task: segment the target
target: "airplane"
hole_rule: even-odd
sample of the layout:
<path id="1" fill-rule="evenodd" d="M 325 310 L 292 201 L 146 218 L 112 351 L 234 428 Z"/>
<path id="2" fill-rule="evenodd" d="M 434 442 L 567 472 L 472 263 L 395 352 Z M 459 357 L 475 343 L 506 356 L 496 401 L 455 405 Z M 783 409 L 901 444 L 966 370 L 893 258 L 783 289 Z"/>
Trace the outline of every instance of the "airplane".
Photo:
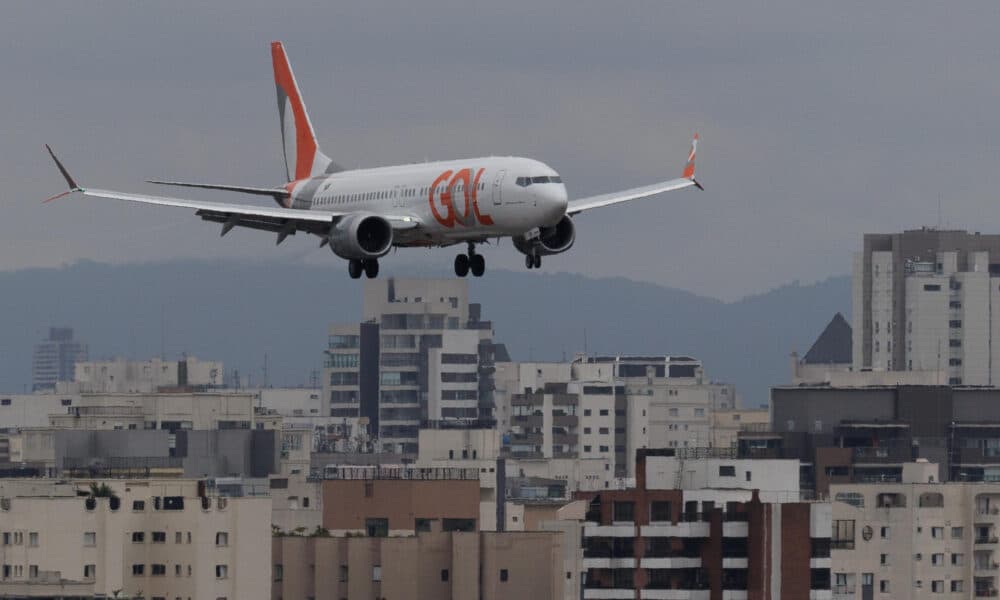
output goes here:
<path id="1" fill-rule="evenodd" d="M 509 236 L 515 248 L 524 255 L 527 269 L 540 269 L 542 256 L 564 253 L 574 245 L 576 235 L 573 217 L 582 212 L 694 186 L 704 189 L 695 178 L 695 158 L 699 136 L 695 133 L 686 165 L 679 178 L 618 192 L 569 200 L 564 183 L 556 171 L 540 161 L 521 157 L 486 157 L 364 169 L 344 170 L 322 152 L 282 43 L 277 40 L 271 44 L 287 182 L 272 188 L 157 180 L 148 180 L 152 184 L 228 191 L 274 198 L 277 207 L 211 202 L 80 187 L 47 144 L 47 149 L 70 189 L 47 199 L 45 203 L 78 192 L 84 195 L 152 205 L 193 209 L 203 220 L 222 224 L 222 237 L 238 226 L 277 233 L 277 244 L 300 231 L 317 236 L 336 256 L 347 260 L 350 278 L 377 277 L 380 258 L 396 247 L 441 247 L 465 243 L 468 251 L 455 256 L 454 270 L 457 277 L 482 276 L 487 268 L 484 256 L 476 252 L 476 245 Z"/>

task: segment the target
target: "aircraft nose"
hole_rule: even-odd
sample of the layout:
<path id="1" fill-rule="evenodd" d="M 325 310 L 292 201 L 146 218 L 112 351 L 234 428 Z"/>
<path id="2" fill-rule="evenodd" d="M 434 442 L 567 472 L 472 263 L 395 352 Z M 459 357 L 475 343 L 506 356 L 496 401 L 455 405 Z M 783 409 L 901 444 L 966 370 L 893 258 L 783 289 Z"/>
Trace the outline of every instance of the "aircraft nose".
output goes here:
<path id="1" fill-rule="evenodd" d="M 550 185 L 544 193 L 539 204 L 544 209 L 544 218 L 547 224 L 555 224 L 565 215 L 568 205 L 568 200 L 565 186 L 561 184 Z"/>

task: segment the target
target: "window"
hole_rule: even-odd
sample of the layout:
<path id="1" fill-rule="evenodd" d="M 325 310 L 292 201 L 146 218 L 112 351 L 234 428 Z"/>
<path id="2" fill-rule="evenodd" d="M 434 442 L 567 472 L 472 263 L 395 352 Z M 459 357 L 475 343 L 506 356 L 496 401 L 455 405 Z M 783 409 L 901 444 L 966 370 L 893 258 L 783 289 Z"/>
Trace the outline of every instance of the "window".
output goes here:
<path id="1" fill-rule="evenodd" d="M 650 520 L 653 522 L 666 522 L 672 520 L 672 507 L 670 501 L 652 501 L 650 505 Z"/>
<path id="2" fill-rule="evenodd" d="M 592 414 L 592 410 L 590 409 L 584 409 L 584 416 L 591 416 Z"/>
<path id="3" fill-rule="evenodd" d="M 144 511 L 145 506 L 145 502 L 141 500 L 134 500 L 132 504 L 132 510 L 135 511 Z"/>
<path id="4" fill-rule="evenodd" d="M 592 451 L 592 446 L 590 445 L 584 445 L 583 450 L 584 448 L 584 452 L 588 453 Z"/>
<path id="5" fill-rule="evenodd" d="M 940 291 L 942 287 L 938 284 L 925 284 L 923 287 L 924 291 Z"/>
<path id="6" fill-rule="evenodd" d="M 880 565 L 884 566 L 888 566 L 890 564 L 889 561 L 889 555 L 887 554 L 880 554 Z"/>
<path id="7" fill-rule="evenodd" d="M 88 564 L 84 566 L 84 575 L 83 575 L 85 579 L 92 579 L 96 577 L 96 565 L 92 564 Z"/>
<path id="8" fill-rule="evenodd" d="M 501 583 L 502 582 L 507 582 L 509 578 L 508 570 L 506 569 L 501 569 L 499 575 Z"/>
<path id="9" fill-rule="evenodd" d="M 166 566 L 163 564 L 151 564 L 151 575 L 156 576 L 164 576 L 166 573 Z"/>
<path id="10" fill-rule="evenodd" d="M 152 543 L 166 543 L 166 532 L 160 531 L 155 531 L 151 533 Z"/>
<path id="11" fill-rule="evenodd" d="M 952 527 L 951 532 L 952 539 L 962 539 L 964 532 L 962 527 Z"/>
<path id="12" fill-rule="evenodd" d="M 29 565 L 29 578 L 34 579 L 38 579 L 39 567 L 36 565 Z M 20 567 L 18 567 L 18 575 L 21 575 Z"/>
<path id="13" fill-rule="evenodd" d="M 227 565 L 216 565 L 215 569 L 216 579 L 226 579 L 228 576 L 228 569 Z"/>
<path id="14" fill-rule="evenodd" d="M 842 520 L 838 519 L 832 521 L 832 527 L 831 548 L 836 549 L 854 549 L 855 520 Z"/>
<path id="15" fill-rule="evenodd" d="M 38 547 L 39 543 L 39 536 L 38 532 L 29 532 L 29 547 Z"/>
<path id="16" fill-rule="evenodd" d="M 676 417 L 680 414 L 679 413 L 678 408 L 669 408 L 668 412 L 669 416 Z"/>
<path id="17" fill-rule="evenodd" d="M 607 409 L 601 409 L 599 412 L 599 416 L 608 416 L 609 414 L 609 410 Z"/>
<path id="18" fill-rule="evenodd" d="M 132 564 L 132 576 L 142 576 L 144 573 L 144 564 Z"/>
<path id="19" fill-rule="evenodd" d="M 228 532 L 216 532 L 216 546 L 228 546 Z"/>
<path id="20" fill-rule="evenodd" d="M 84 536 L 83 542 L 84 546 L 92 547 L 96 545 L 96 532 L 85 532 L 83 538 Z"/>
<path id="21" fill-rule="evenodd" d="M 132 538 L 131 538 L 133 543 L 144 543 L 144 531 L 132 532 Z"/>
<path id="22" fill-rule="evenodd" d="M 183 533 L 179 531 L 175 533 L 175 544 L 179 544 L 183 543 Z"/>
<path id="23" fill-rule="evenodd" d="M 340 565 L 339 570 L 339 582 L 348 582 L 348 565 Z"/>
<path id="24" fill-rule="evenodd" d="M 933 553 L 932 556 L 932 566 L 943 566 L 945 561 L 944 560 L 944 553 Z"/>
<path id="25" fill-rule="evenodd" d="M 585 434 L 591 434 L 591 428 L 589 427 L 584 427 L 583 432 Z"/>
<path id="26" fill-rule="evenodd" d="M 72 400 L 67 398 L 63 398 L 65 399 L 61 399 L 61 405 L 64 406 L 68 406 L 72 405 Z"/>
<path id="27" fill-rule="evenodd" d="M 960 566 L 964 565 L 964 554 L 958 553 L 953 553 L 951 556 L 951 564 L 955 566 Z"/>
<path id="28" fill-rule="evenodd" d="M 748 483 L 749 482 L 752 480 L 752 472 L 750 471 L 745 471 L 745 479 Z"/>
<path id="29" fill-rule="evenodd" d="M 182 565 L 178 564 L 175 564 L 175 576 L 177 577 L 181 577 L 182 575 Z"/>
<path id="30" fill-rule="evenodd" d="M 880 530 L 880 537 L 883 539 L 890 539 L 891 535 L 890 527 L 888 526 L 883 526 Z"/>
<path id="31" fill-rule="evenodd" d="M 365 526 L 367 535 L 370 537 L 388 537 L 388 518 L 367 518 Z"/>
<path id="32" fill-rule="evenodd" d="M 599 448 L 599 452 L 605 453 L 609 452 L 609 446 L 605 445 L 600 445 Z"/>
<path id="33" fill-rule="evenodd" d="M 704 417 L 705 412 L 703 408 L 694 408 L 694 413 L 696 417 Z"/>
<path id="34" fill-rule="evenodd" d="M 932 583 L 932 593 L 944 593 L 944 580 L 933 580 Z"/>
<path id="35" fill-rule="evenodd" d="M 599 434 L 606 435 L 610 433 L 609 428 L 604 427 L 600 427 L 602 428 L 599 428 Z"/>
<path id="36" fill-rule="evenodd" d="M 440 573 L 440 577 L 442 582 L 446 582 L 449 581 L 449 570 L 447 569 L 442 569 Z"/>
<path id="37" fill-rule="evenodd" d="M 883 580 L 880 580 L 880 590 L 879 588 L 880 593 L 888 593 L 890 590 L 890 584 L 889 580 Z"/>
<path id="38" fill-rule="evenodd" d="M 0 399 L 0 406 L 10 406 L 12 402 L 13 401 L 9 398 L 3 398 L 5 399 Z"/>
<path id="39" fill-rule="evenodd" d="M 944 539 L 944 527 L 931 527 L 931 534 L 933 539 Z"/>
<path id="40" fill-rule="evenodd" d="M 381 582 L 381 565 L 374 565 L 372 571 L 372 582 Z"/>
<path id="41" fill-rule="evenodd" d="M 964 592 L 963 584 L 963 580 L 951 580 L 951 592 Z"/>
<path id="42" fill-rule="evenodd" d="M 618 522 L 634 522 L 634 510 L 635 504 L 632 502 L 617 501 L 613 503 L 613 521 Z"/>
<path id="43" fill-rule="evenodd" d="M 735 467 L 731 465 L 724 465 L 719 467 L 718 471 L 720 477 L 735 477 Z"/>

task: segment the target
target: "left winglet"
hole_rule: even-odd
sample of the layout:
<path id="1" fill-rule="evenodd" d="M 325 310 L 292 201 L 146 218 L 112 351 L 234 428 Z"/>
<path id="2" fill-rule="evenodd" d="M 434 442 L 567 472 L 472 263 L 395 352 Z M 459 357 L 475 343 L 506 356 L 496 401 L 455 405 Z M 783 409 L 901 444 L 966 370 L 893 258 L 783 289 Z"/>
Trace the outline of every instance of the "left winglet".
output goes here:
<path id="1" fill-rule="evenodd" d="M 693 137 L 688 159 L 683 171 L 682 177 L 691 180 L 695 186 L 702 190 L 704 190 L 703 186 L 695 179 L 695 161 L 699 136 L 696 132 Z"/>
<path id="2" fill-rule="evenodd" d="M 42 202 L 49 202 L 77 191 L 82 191 L 82 189 L 75 181 L 61 162 L 55 155 L 50 146 L 46 143 L 45 147 L 55 163 L 57 167 L 69 186 L 69 191 L 63 192 L 46 199 Z"/>

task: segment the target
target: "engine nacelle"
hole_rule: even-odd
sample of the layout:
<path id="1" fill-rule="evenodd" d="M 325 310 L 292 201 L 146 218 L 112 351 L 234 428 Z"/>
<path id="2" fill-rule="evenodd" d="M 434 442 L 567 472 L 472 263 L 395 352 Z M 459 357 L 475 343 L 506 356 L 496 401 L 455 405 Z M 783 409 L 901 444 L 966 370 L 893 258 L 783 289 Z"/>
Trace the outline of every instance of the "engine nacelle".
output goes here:
<path id="1" fill-rule="evenodd" d="M 527 255 L 541 255 L 539 256 L 558 254 L 569 250 L 575 242 L 575 226 L 571 217 L 565 216 L 554 226 L 540 228 L 538 236 L 532 239 L 527 239 L 523 237 L 514 237 L 513 242 L 516 249 Z"/>
<path id="2" fill-rule="evenodd" d="M 347 259 L 374 259 L 385 255 L 391 249 L 393 240 L 393 230 L 391 225 L 386 219 L 370 213 L 360 213 L 343 217 L 334 225 L 329 234 L 329 242 L 331 249 L 337 256 Z"/>

